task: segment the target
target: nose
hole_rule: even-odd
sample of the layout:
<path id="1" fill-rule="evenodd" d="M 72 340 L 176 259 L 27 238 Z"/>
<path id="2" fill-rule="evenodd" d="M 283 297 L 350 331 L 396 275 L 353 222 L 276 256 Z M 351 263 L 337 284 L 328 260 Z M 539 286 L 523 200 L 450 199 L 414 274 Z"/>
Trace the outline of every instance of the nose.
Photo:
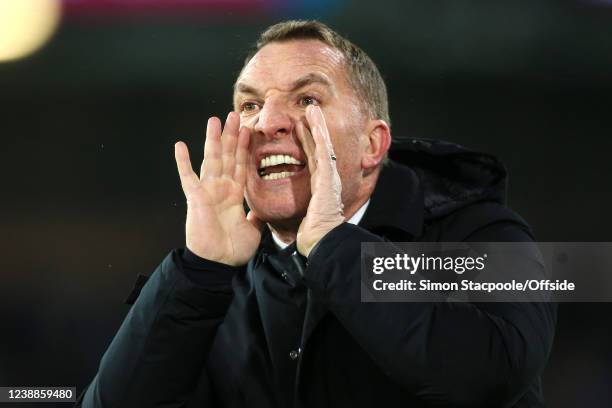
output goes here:
<path id="1" fill-rule="evenodd" d="M 271 102 L 267 102 L 261 109 L 255 123 L 254 128 L 256 132 L 264 134 L 268 138 L 281 138 L 288 135 L 293 131 L 294 121 L 289 113 L 280 103 Z"/>

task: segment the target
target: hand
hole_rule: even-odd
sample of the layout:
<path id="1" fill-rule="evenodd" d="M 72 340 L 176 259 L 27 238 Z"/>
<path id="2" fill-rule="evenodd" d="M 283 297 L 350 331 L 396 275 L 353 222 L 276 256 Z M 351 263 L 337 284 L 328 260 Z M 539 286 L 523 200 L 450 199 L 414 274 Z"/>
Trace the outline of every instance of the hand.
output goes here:
<path id="1" fill-rule="evenodd" d="M 204 156 L 199 178 L 193 170 L 186 145 L 182 141 L 175 144 L 175 157 L 183 191 L 187 200 L 186 235 L 186 245 L 189 250 L 203 258 L 233 266 L 244 265 L 255 253 L 260 241 L 263 223 L 250 213 L 246 217 L 243 204 L 250 131 L 245 128 L 239 129 L 240 123 L 239 116 L 234 112 L 229 113 L 222 135 L 220 119 L 213 117 L 208 120 Z"/>
<path id="2" fill-rule="evenodd" d="M 299 227 L 297 235 L 297 248 L 300 253 L 307 257 L 314 246 L 319 242 L 321 238 L 334 228 L 344 222 L 343 207 L 341 195 L 342 188 L 341 181 L 336 165 L 336 161 L 332 159 L 335 155 L 323 114 L 319 107 L 311 105 L 306 109 L 306 118 L 310 127 L 310 133 L 302 122 L 298 122 L 296 130 L 307 157 L 309 171 L 311 175 L 311 190 L 312 196 L 306 214 Z"/>

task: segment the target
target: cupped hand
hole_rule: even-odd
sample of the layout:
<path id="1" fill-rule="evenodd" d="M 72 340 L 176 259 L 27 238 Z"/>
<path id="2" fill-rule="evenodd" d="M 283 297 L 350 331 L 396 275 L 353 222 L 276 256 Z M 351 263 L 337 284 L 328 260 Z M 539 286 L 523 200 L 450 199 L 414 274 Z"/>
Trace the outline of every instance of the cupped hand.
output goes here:
<path id="1" fill-rule="evenodd" d="M 297 235 L 297 249 L 303 256 L 308 256 L 315 245 L 331 230 L 344 222 L 343 205 L 341 195 L 342 189 L 341 180 L 336 166 L 335 155 L 323 113 L 319 107 L 311 105 L 306 109 L 306 116 L 310 129 L 306 128 L 302 122 L 296 124 L 297 135 L 307 156 L 312 195 L 306 214 L 299 227 Z"/>
<path id="2" fill-rule="evenodd" d="M 260 242 L 263 223 L 250 213 L 246 215 L 243 205 L 250 134 L 248 129 L 240 127 L 240 117 L 234 112 L 229 112 L 223 132 L 220 120 L 215 117 L 209 119 L 207 126 L 204 156 L 199 177 L 193 170 L 187 146 L 182 142 L 175 143 L 175 157 L 183 191 L 187 201 L 186 234 L 186 245 L 189 250 L 203 258 L 233 266 L 245 265 L 254 254 Z"/>

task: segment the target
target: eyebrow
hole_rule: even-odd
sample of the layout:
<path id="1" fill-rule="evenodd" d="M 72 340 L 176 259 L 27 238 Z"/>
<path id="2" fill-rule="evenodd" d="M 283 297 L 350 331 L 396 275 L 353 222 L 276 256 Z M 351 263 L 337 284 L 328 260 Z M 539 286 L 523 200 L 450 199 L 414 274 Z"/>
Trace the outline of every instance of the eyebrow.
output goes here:
<path id="1" fill-rule="evenodd" d="M 302 88 L 314 83 L 318 83 L 331 88 L 332 86 L 331 82 L 323 76 L 319 74 L 314 73 L 310 73 L 293 82 L 288 92 L 294 92 Z M 236 84 L 236 92 L 250 94 L 255 95 L 259 95 L 259 91 L 253 87 L 244 83 L 240 82 Z"/>

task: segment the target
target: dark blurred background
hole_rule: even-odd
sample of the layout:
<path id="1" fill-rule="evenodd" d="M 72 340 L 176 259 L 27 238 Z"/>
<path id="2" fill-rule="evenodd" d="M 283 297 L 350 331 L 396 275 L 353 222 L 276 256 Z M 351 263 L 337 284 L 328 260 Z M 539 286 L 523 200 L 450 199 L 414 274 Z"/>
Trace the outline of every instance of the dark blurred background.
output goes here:
<path id="1" fill-rule="evenodd" d="M 172 248 L 182 246 L 185 206 L 173 159 L 173 143 L 181 138 L 193 148 L 195 162 L 201 160 L 205 121 L 212 115 L 225 116 L 231 107 L 231 88 L 247 50 L 265 26 L 286 18 L 319 18 L 356 42 L 376 60 L 389 86 L 394 136 L 446 139 L 500 156 L 510 170 L 509 204 L 531 223 L 540 241 L 612 241 L 612 165 L 609 159 L 612 143 L 612 1 L 502 1 L 232 0 L 6 0 L 0 8 L 0 133 L 1 137 L 0 266 L 0 385 L 77 386 L 79 392 L 95 374 L 99 360 L 129 308 L 123 303 L 138 273 L 149 274 Z M 612 407 L 612 304 L 561 304 L 555 345 L 543 379 L 549 407 Z M 46 27 L 51 39 L 30 55 L 17 59 L 11 45 L 37 27 Z M 9 17 L 11 5 L 25 5 L 34 14 Z M 57 24 L 40 16 L 53 16 L 56 9 Z"/>

